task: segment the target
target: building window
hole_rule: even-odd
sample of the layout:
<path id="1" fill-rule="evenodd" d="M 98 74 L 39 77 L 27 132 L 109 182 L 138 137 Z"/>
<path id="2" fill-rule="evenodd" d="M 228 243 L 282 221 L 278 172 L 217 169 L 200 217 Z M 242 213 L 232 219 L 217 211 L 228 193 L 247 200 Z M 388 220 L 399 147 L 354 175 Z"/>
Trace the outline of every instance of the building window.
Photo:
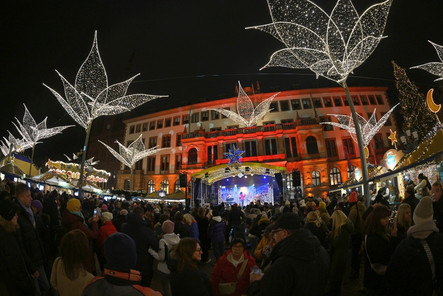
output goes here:
<path id="1" fill-rule="evenodd" d="M 298 155 L 296 143 L 296 139 L 295 137 L 291 137 L 289 138 L 285 138 L 285 147 L 286 155 L 288 158 L 293 157 L 297 157 Z"/>
<path id="2" fill-rule="evenodd" d="M 162 174 L 164 173 L 168 173 L 169 171 L 169 155 L 162 155 L 161 158 L 160 170 Z"/>
<path id="3" fill-rule="evenodd" d="M 360 105 L 360 101 L 358 97 L 359 96 L 354 95 L 351 97 L 354 105 L 356 106 Z"/>
<path id="4" fill-rule="evenodd" d="M 292 119 L 281 119 L 281 121 L 280 121 L 282 124 L 287 123 L 291 123 L 295 121 Z"/>
<path id="5" fill-rule="evenodd" d="M 341 175 L 339 169 L 334 167 L 334 168 L 331 169 L 329 177 L 330 177 L 330 185 L 336 185 L 341 184 Z"/>
<path id="6" fill-rule="evenodd" d="M 173 118 L 173 126 L 177 126 L 180 125 L 180 116 L 177 116 Z"/>
<path id="7" fill-rule="evenodd" d="M 133 134 L 135 130 L 135 126 L 133 125 L 131 125 L 129 129 L 129 134 Z"/>
<path id="8" fill-rule="evenodd" d="M 376 95 L 377 104 L 381 105 L 385 104 L 384 103 L 383 99 L 381 95 Z"/>
<path id="9" fill-rule="evenodd" d="M 230 125 L 232 126 L 227 126 L 227 129 L 238 129 L 239 126 L 237 125 Z"/>
<path id="10" fill-rule="evenodd" d="M 211 120 L 218 120 L 220 116 L 220 113 L 214 110 L 211 110 Z"/>
<path id="11" fill-rule="evenodd" d="M 376 100 L 374 95 L 368 95 L 369 100 L 371 105 L 376 105 Z"/>
<path id="12" fill-rule="evenodd" d="M 176 146 L 181 146 L 181 141 L 182 135 L 181 134 L 177 134 L 176 137 Z"/>
<path id="13" fill-rule="evenodd" d="M 125 179 L 124 182 L 124 190 L 129 191 L 131 187 L 130 186 L 130 181 L 129 179 Z"/>
<path id="14" fill-rule="evenodd" d="M 332 101 L 331 97 L 323 97 L 323 102 L 325 107 L 333 107 Z"/>
<path id="15" fill-rule="evenodd" d="M 257 143 L 254 139 L 254 141 L 245 141 L 244 144 L 244 148 L 245 152 L 244 156 L 246 157 L 257 156 Z"/>
<path id="16" fill-rule="evenodd" d="M 146 122 L 142 124 L 144 125 L 143 126 L 142 131 L 144 132 L 148 130 L 148 123 Z"/>
<path id="17" fill-rule="evenodd" d="M 324 131 L 329 131 L 333 130 L 333 125 L 329 124 L 322 124 L 322 127 Z M 320 121 L 323 122 L 332 122 L 331 117 L 329 116 L 322 116 L 321 118 L 320 116 Z"/>
<path id="18" fill-rule="evenodd" d="M 280 110 L 282 111 L 286 111 L 290 110 L 289 103 L 289 101 L 285 100 L 279 102 L 280 104 Z"/>
<path id="19" fill-rule="evenodd" d="M 366 95 L 364 95 L 360 96 L 360 98 L 363 106 L 364 105 L 369 105 L 368 99 Z"/>
<path id="20" fill-rule="evenodd" d="M 323 107 L 321 98 L 317 97 L 313 97 L 315 98 L 312 98 L 313 104 L 315 108 L 321 108 Z"/>
<path id="21" fill-rule="evenodd" d="M 191 148 L 188 152 L 188 164 L 197 164 L 198 158 L 197 149 L 195 148 Z"/>
<path id="22" fill-rule="evenodd" d="M 355 169 L 355 167 L 351 165 L 352 166 L 348 167 L 347 172 L 348 179 L 353 177 Z"/>
<path id="23" fill-rule="evenodd" d="M 229 153 L 231 149 L 233 149 L 234 146 L 236 146 L 235 143 L 225 143 L 225 147 L 224 145 L 225 149 L 224 152 L 227 153 Z"/>
<path id="24" fill-rule="evenodd" d="M 265 155 L 271 155 L 278 154 L 277 149 L 277 143 L 276 139 L 266 139 L 264 140 L 265 150 Z"/>
<path id="25" fill-rule="evenodd" d="M 149 180 L 147 186 L 147 190 L 148 194 L 151 193 L 153 193 L 155 190 L 155 184 L 153 180 Z"/>
<path id="26" fill-rule="evenodd" d="M 264 121 L 263 124 L 263 126 L 270 125 L 271 125 L 275 124 L 275 121 Z"/>
<path id="27" fill-rule="evenodd" d="M 310 109 L 312 108 L 310 99 L 308 98 L 304 98 L 306 99 L 302 99 L 303 110 L 304 109 Z"/>
<path id="28" fill-rule="evenodd" d="M 157 119 L 157 129 L 159 129 L 163 128 L 163 119 L 159 119 L 158 121 Z"/>
<path id="29" fill-rule="evenodd" d="M 386 121 L 385 126 L 392 126 L 392 123 L 389 116 L 388 119 Z M 381 112 L 381 117 L 383 117 L 386 113 L 387 112 Z"/>
<path id="30" fill-rule="evenodd" d="M 200 114 L 198 111 L 197 113 L 193 113 L 191 116 L 191 123 L 195 123 L 199 122 L 200 118 L 199 116 Z"/>
<path id="31" fill-rule="evenodd" d="M 325 140 L 327 152 L 328 157 L 337 157 L 337 152 L 335 139 L 327 139 Z"/>
<path id="32" fill-rule="evenodd" d="M 171 135 L 169 134 L 162 136 L 162 148 L 171 147 Z"/>
<path id="33" fill-rule="evenodd" d="M 278 103 L 276 102 L 271 102 L 269 109 L 270 109 L 270 112 L 279 112 Z"/>
<path id="34" fill-rule="evenodd" d="M 346 96 L 344 99 L 343 97 L 344 104 L 345 106 L 349 106 L 348 98 Z"/>
<path id="35" fill-rule="evenodd" d="M 182 160 L 182 155 L 180 154 L 176 154 L 175 161 L 176 159 L 175 165 L 175 169 L 176 171 L 181 170 Z"/>
<path id="36" fill-rule="evenodd" d="M 181 192 L 180 182 L 178 178 L 174 185 L 174 192 Z"/>
<path id="37" fill-rule="evenodd" d="M 318 150 L 317 141 L 315 137 L 311 136 L 310 136 L 306 138 L 306 142 L 307 152 L 309 154 L 318 154 Z"/>
<path id="38" fill-rule="evenodd" d="M 301 108 L 301 104 L 299 99 L 295 99 L 291 100 L 292 109 L 295 110 L 300 110 Z"/>
<path id="39" fill-rule="evenodd" d="M 142 170 L 143 163 L 143 159 L 140 160 L 135 163 L 135 168 L 133 169 L 138 170 Z"/>
<path id="40" fill-rule="evenodd" d="M 162 181 L 161 184 L 161 190 L 163 191 L 167 194 L 169 194 L 169 184 L 168 179 L 167 181 L 166 179 Z"/>
<path id="41" fill-rule="evenodd" d="M 207 149 L 207 160 L 209 164 L 215 164 L 217 159 L 218 159 L 218 154 L 217 145 L 212 145 L 214 146 L 208 146 Z"/>
<path id="42" fill-rule="evenodd" d="M 189 115 L 185 114 L 187 115 L 183 115 L 182 118 L 182 124 L 188 124 L 189 122 Z"/>
<path id="43" fill-rule="evenodd" d="M 378 149 L 382 149 L 384 146 L 384 142 L 382 136 L 382 134 L 381 133 L 377 133 L 374 137 L 375 144 L 375 148 Z"/>
<path id="44" fill-rule="evenodd" d="M 320 186 L 321 184 L 320 172 L 318 171 L 313 171 L 312 174 L 312 185 L 315 186 Z"/>
<path id="45" fill-rule="evenodd" d="M 351 156 L 355 156 L 355 153 L 353 141 L 351 138 L 345 138 L 347 139 L 343 139 L 343 146 L 345 150 L 345 154 L 347 153 Z"/>
<path id="46" fill-rule="evenodd" d="M 165 121 L 165 127 L 170 127 L 171 125 L 171 118 L 166 118 Z"/>
<path id="47" fill-rule="evenodd" d="M 343 106 L 341 97 L 337 96 L 339 97 L 335 97 L 333 98 L 335 106 L 339 107 L 342 106 Z"/>
<path id="48" fill-rule="evenodd" d="M 149 148 L 155 148 L 153 147 L 157 146 L 157 137 L 150 137 L 149 140 Z"/>
<path id="49" fill-rule="evenodd" d="M 135 132 L 138 133 L 141 131 L 141 124 L 137 124 L 136 127 L 136 128 Z"/>
<path id="50" fill-rule="evenodd" d="M 155 121 L 151 121 L 149 124 L 149 128 L 150 132 L 151 130 L 155 130 L 155 124 L 156 122 Z"/>
<path id="51" fill-rule="evenodd" d="M 201 114 L 201 121 L 208 121 L 209 119 L 209 111 L 202 111 Z"/>
<path id="52" fill-rule="evenodd" d="M 215 128 L 210 128 L 210 130 L 211 132 L 216 131 L 221 131 L 221 127 L 213 127 Z"/>
<path id="53" fill-rule="evenodd" d="M 148 161 L 147 170 L 149 172 L 155 172 L 155 160 L 156 160 L 155 156 L 151 156 L 153 157 L 148 157 Z"/>

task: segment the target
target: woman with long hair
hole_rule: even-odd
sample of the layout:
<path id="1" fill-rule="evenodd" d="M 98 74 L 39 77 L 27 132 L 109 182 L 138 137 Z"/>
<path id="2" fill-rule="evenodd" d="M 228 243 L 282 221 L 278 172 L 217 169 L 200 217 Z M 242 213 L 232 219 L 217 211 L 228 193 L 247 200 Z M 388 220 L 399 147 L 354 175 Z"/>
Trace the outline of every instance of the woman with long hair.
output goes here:
<path id="1" fill-rule="evenodd" d="M 60 246 L 60 257 L 56 258 L 53 264 L 50 281 L 52 288 L 61 296 L 68 295 L 70 296 L 81 295 L 83 290 L 87 284 L 94 276 L 84 269 L 84 262 L 88 260 L 89 256 L 89 242 L 87 237 L 84 232 L 78 229 L 70 231 L 63 236 Z"/>
<path id="2" fill-rule="evenodd" d="M 408 229 L 412 226 L 412 214 L 411 207 L 408 203 L 404 203 L 399 206 L 396 219 L 397 219 L 397 236 L 399 241 L 406 238 Z"/>
<path id="3" fill-rule="evenodd" d="M 193 238 L 182 238 L 171 254 L 171 258 L 168 265 L 171 272 L 170 280 L 172 295 L 179 295 L 183 296 L 192 295 L 198 295 L 205 296 L 212 295 L 212 290 L 211 283 L 207 274 L 198 268 L 198 264 L 201 260 L 202 249 L 198 241 Z"/>
<path id="4" fill-rule="evenodd" d="M 321 244 L 325 246 L 327 234 L 329 232 L 327 227 L 323 222 L 317 211 L 312 211 L 307 214 L 305 223 L 304 227 L 309 230 L 319 239 Z"/>
<path id="5" fill-rule="evenodd" d="M 397 244 L 397 230 L 396 221 L 390 228 L 390 211 L 388 207 L 381 205 L 379 205 L 372 210 L 365 222 L 365 236 L 364 240 L 365 252 L 365 262 L 364 285 L 367 289 L 368 295 L 386 295 L 386 288 L 384 282 L 384 278 L 389 260 Z"/>

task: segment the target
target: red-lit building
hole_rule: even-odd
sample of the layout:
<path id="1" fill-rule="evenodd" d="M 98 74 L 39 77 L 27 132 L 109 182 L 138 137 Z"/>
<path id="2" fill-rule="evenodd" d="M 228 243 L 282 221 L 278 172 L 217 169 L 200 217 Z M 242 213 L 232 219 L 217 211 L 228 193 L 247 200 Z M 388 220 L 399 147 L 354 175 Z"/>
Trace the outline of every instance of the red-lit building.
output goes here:
<path id="1" fill-rule="evenodd" d="M 179 173 L 186 173 L 188 183 L 191 179 L 191 175 L 202 171 L 211 172 L 211 168 L 219 166 L 228 162 L 224 154 L 234 146 L 244 151 L 242 162 L 276 166 L 284 168 L 283 179 L 286 188 L 291 189 L 294 184 L 292 180 L 294 171 L 301 172 L 301 187 L 305 194 L 311 193 L 317 196 L 321 195 L 354 176 L 353 171 L 360 166 L 358 146 L 351 138 L 348 132 L 332 126 L 319 124 L 323 121 L 335 121 L 335 117 L 328 116 L 328 114 L 350 114 L 343 87 L 281 91 L 272 102 L 270 111 L 257 126 L 244 128 L 210 108 L 226 108 L 235 111 L 237 97 L 222 99 L 170 109 L 125 120 L 124 144 L 128 145 L 142 133 L 147 148 L 158 145 L 162 148 L 170 148 L 138 162 L 134 171 L 134 190 L 142 190 L 148 193 L 162 189 L 168 193 L 180 190 Z M 352 87 L 350 90 L 356 111 L 367 120 L 375 108 L 378 120 L 391 108 L 386 93 L 387 87 Z M 374 163 L 379 161 L 388 147 L 389 129 L 396 130 L 395 120 L 392 115 L 385 125 L 374 138 L 371 144 L 369 162 Z M 255 106 L 275 93 L 263 93 L 250 87 L 245 89 Z M 122 167 L 118 174 L 117 187 L 129 189 L 130 175 L 129 170 Z"/>

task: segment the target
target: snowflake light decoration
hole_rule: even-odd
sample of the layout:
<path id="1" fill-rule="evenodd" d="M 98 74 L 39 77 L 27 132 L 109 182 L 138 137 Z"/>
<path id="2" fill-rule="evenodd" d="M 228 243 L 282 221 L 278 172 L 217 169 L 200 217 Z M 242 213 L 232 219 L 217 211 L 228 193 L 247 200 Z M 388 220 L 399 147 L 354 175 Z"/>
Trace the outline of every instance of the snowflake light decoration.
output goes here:
<path id="1" fill-rule="evenodd" d="M 428 42 L 432 44 L 436 51 L 439 58 L 441 62 L 431 62 L 416 66 L 410 68 L 413 69 L 421 69 L 426 71 L 434 75 L 439 76 L 440 77 L 436 79 L 433 81 L 438 81 L 443 80 L 443 46 L 439 45 L 428 40 Z"/>
<path id="2" fill-rule="evenodd" d="M 266 99 L 259 104 L 255 108 L 251 100 L 247 94 L 246 94 L 241 85 L 238 81 L 239 87 L 237 102 L 237 112 L 235 112 L 221 108 L 211 109 L 216 111 L 224 115 L 240 125 L 244 125 L 246 127 L 256 126 L 259 120 L 261 120 L 270 110 L 269 108 L 272 101 L 278 94 L 278 93 Z"/>
<path id="3" fill-rule="evenodd" d="M 384 125 L 388 119 L 390 115 L 399 104 L 397 104 L 392 108 L 385 114 L 381 118 L 377 123 L 375 108 L 371 116 L 367 122 L 361 115 L 357 114 L 358 118 L 358 123 L 362 132 L 363 138 L 363 142 L 364 146 L 367 146 L 373 138 Z M 336 117 L 339 123 L 333 122 L 323 122 L 320 124 L 329 124 L 347 130 L 350 134 L 353 140 L 357 142 L 355 125 L 352 116 L 343 115 L 335 114 L 328 114 L 328 115 Z"/>
<path id="4" fill-rule="evenodd" d="M 229 151 L 229 152 L 223 154 L 229 159 L 228 167 L 229 166 L 240 166 L 241 164 L 241 163 L 240 159 L 243 154 L 246 151 L 238 150 L 234 144 L 233 146 Z"/>
<path id="5" fill-rule="evenodd" d="M 264 25 L 250 27 L 246 29 L 257 29 L 269 33 L 284 44 L 285 48 L 277 51 L 271 56 L 270 61 L 262 68 L 271 67 L 286 67 L 296 69 L 308 68 L 319 76 L 332 80 L 341 84 L 355 68 L 359 67 L 373 52 L 382 38 L 392 0 L 388 0 L 371 6 L 360 16 L 350 0 L 338 0 L 330 15 L 312 1 L 306 0 L 267 0 L 272 19 L 272 23 Z"/>

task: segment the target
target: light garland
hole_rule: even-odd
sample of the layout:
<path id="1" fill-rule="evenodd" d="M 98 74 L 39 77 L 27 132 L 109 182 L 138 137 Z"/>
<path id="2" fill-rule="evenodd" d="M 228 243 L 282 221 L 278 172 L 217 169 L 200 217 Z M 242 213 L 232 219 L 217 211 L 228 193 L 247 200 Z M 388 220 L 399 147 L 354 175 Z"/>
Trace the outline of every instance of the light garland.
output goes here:
<path id="1" fill-rule="evenodd" d="M 261 119 L 271 110 L 269 108 L 272 101 L 278 94 L 278 93 L 266 99 L 259 104 L 255 108 L 250 98 L 244 91 L 239 81 L 239 87 L 237 102 L 237 113 L 232 111 L 221 108 L 211 109 L 209 110 L 214 110 L 224 115 L 240 125 L 244 125 L 245 127 L 249 127 L 256 126 Z"/>
<path id="2" fill-rule="evenodd" d="M 367 122 L 361 115 L 357 114 L 358 119 L 358 123 L 362 132 L 363 142 L 364 145 L 367 146 L 373 138 L 383 126 L 386 122 L 393 111 L 399 104 L 397 104 L 386 113 L 386 114 L 382 116 L 380 120 L 377 123 L 376 116 L 376 108 Z M 355 127 L 354 122 L 352 116 L 343 115 L 335 114 L 328 114 L 328 115 L 336 117 L 339 123 L 331 122 L 323 122 L 320 124 L 329 124 L 343 129 L 348 131 L 354 141 L 357 142 Z"/>
<path id="3" fill-rule="evenodd" d="M 350 0 L 338 0 L 330 15 L 312 1 L 300 0 L 293 1 L 285 0 L 267 0 L 272 19 L 272 23 L 264 25 L 250 27 L 246 29 L 256 29 L 266 32 L 285 44 L 285 48 L 273 53 L 269 62 L 262 68 L 271 67 L 286 67 L 296 69 L 308 68 L 318 75 L 342 84 L 353 70 L 362 64 L 373 52 L 382 38 L 392 0 L 388 0 L 371 6 L 360 16 Z"/>

